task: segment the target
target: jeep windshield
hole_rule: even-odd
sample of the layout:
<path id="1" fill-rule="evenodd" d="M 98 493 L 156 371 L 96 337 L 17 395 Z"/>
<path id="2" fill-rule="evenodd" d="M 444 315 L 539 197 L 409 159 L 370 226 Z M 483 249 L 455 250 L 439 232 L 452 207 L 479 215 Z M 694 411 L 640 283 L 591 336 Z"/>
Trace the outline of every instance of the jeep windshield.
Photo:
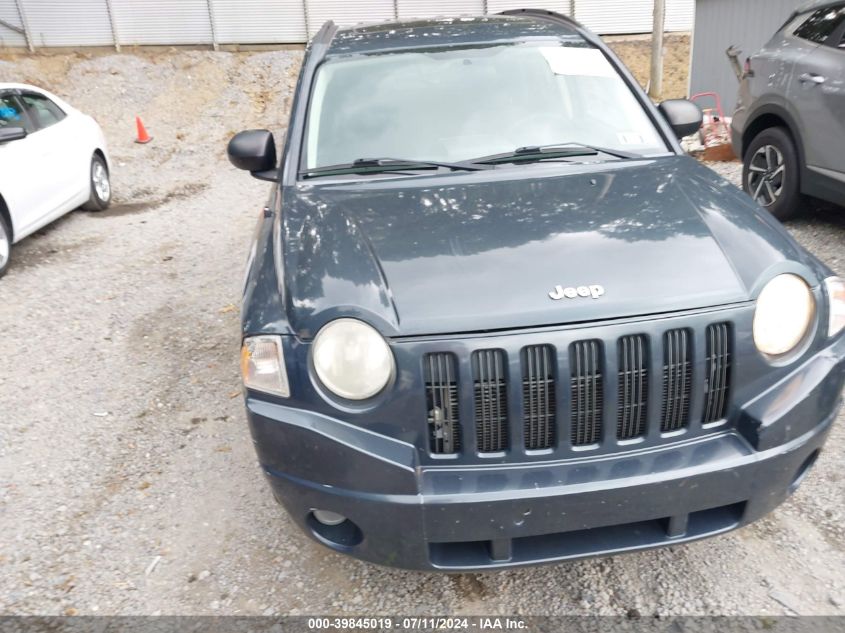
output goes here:
<path id="1" fill-rule="evenodd" d="M 351 164 L 362 158 L 387 156 L 423 162 L 464 163 L 513 153 L 515 148 L 542 147 L 561 142 L 604 149 L 608 152 L 561 152 L 559 160 L 573 160 L 576 154 L 592 160 L 618 160 L 624 156 L 663 154 L 669 150 L 643 108 L 603 53 L 581 41 L 578 46 L 554 40 L 523 44 L 429 50 L 408 50 L 400 52 L 328 58 L 317 71 L 310 103 L 302 172 L 309 172 L 327 166 Z M 555 160 L 555 154 L 540 155 L 537 160 Z"/>

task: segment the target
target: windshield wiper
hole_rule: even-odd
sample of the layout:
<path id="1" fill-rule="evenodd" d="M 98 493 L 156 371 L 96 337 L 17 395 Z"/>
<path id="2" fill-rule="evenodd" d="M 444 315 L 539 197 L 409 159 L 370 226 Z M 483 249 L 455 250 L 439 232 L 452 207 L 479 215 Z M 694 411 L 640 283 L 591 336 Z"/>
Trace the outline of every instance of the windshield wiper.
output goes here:
<path id="1" fill-rule="evenodd" d="M 300 171 L 300 176 L 310 177 L 332 175 L 399 172 L 412 170 L 446 168 L 453 170 L 470 171 L 478 171 L 485 168 L 480 166 L 469 164 L 409 159 L 383 158 L 360 158 L 351 162 L 307 169 Z"/>
<path id="2" fill-rule="evenodd" d="M 520 147 L 511 152 L 486 156 L 467 161 L 474 164 L 491 164 L 513 162 L 526 162 L 556 158 L 564 158 L 599 155 L 600 153 L 622 159 L 638 158 L 642 155 L 624 151 L 588 145 L 576 142 L 567 142 L 550 144 Z"/>

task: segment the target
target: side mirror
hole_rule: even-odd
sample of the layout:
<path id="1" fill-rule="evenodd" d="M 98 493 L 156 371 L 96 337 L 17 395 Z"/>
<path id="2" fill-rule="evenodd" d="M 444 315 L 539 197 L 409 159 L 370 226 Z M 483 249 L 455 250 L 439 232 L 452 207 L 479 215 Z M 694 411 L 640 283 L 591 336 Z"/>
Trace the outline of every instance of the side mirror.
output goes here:
<path id="1" fill-rule="evenodd" d="M 230 141 L 227 148 L 228 158 L 235 167 L 248 171 L 256 178 L 274 182 L 278 180 L 276 149 L 273 135 L 269 130 L 258 129 L 243 131 L 235 135 Z"/>
<path id="2" fill-rule="evenodd" d="M 659 104 L 658 108 L 673 130 L 679 139 L 697 132 L 701 126 L 703 119 L 702 112 L 696 104 L 686 99 L 670 99 Z"/>
<path id="3" fill-rule="evenodd" d="M 22 139 L 26 137 L 27 133 L 25 129 L 21 127 L 4 127 L 0 129 L 0 144 Z"/>

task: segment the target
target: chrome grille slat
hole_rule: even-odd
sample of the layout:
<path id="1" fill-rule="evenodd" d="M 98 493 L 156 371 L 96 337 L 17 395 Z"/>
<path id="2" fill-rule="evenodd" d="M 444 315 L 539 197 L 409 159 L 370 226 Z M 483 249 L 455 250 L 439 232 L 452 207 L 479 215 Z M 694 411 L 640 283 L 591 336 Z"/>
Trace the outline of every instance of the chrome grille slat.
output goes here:
<path id="1" fill-rule="evenodd" d="M 641 334 L 619 338 L 618 345 L 619 371 L 617 435 L 617 439 L 629 439 L 641 436 L 645 433 L 648 379 L 647 357 L 645 337 Z"/>
<path id="2" fill-rule="evenodd" d="M 504 351 L 497 349 L 473 351 L 472 357 L 475 403 L 475 421 L 478 452 L 498 452 L 507 448 L 508 431 L 507 426 L 507 401 L 504 363 L 505 365 Z"/>
<path id="3" fill-rule="evenodd" d="M 601 437 L 603 406 L 603 388 L 600 361 L 600 341 L 596 340 L 574 342 L 571 346 L 570 351 L 571 388 L 572 392 L 571 417 L 571 441 L 574 446 L 583 446 L 597 443 Z"/>
<path id="4" fill-rule="evenodd" d="M 453 353 L 429 353 L 424 357 L 424 374 L 428 415 L 430 447 L 431 452 L 437 454 L 456 453 L 460 448 L 460 431 L 458 407 L 457 363 Z"/>
<path id="5" fill-rule="evenodd" d="M 714 422 L 724 418 L 726 414 L 730 376 L 731 353 L 730 355 L 729 327 L 727 323 L 709 324 L 706 335 L 707 347 L 706 353 L 705 402 L 704 423 Z"/>
<path id="6" fill-rule="evenodd" d="M 675 329 L 664 333 L 664 376 L 663 405 L 661 419 L 661 431 L 666 432 L 678 430 L 687 426 L 689 422 L 689 409 L 691 386 L 692 355 L 691 350 L 691 336 L 687 329 Z"/>
<path id="7" fill-rule="evenodd" d="M 525 448 L 531 450 L 550 448 L 554 445 L 556 430 L 555 384 L 552 359 L 554 355 L 553 347 L 546 345 L 525 347 L 522 351 L 523 379 L 523 399 Z"/>

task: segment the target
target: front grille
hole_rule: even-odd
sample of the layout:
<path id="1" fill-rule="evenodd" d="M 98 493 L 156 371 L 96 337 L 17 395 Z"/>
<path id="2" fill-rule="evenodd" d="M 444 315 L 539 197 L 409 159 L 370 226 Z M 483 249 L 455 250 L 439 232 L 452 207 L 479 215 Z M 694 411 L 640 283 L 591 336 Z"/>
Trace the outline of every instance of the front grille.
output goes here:
<path id="1" fill-rule="evenodd" d="M 661 424 L 661 431 L 666 432 L 678 430 L 687 426 L 689 418 L 689 399 L 692 386 L 691 375 L 691 336 L 687 329 L 675 329 L 664 334 L 663 401 Z"/>
<path id="2" fill-rule="evenodd" d="M 477 447 L 480 452 L 496 452 L 504 450 L 507 446 L 508 437 L 507 416 L 507 402 L 504 360 L 504 351 L 497 349 L 475 351 L 472 356 L 472 365 L 474 384 L 474 398 Z"/>
<path id="3" fill-rule="evenodd" d="M 571 412 L 572 420 L 571 441 L 574 446 L 588 445 L 597 443 L 601 437 L 603 406 L 603 389 L 601 369 L 601 342 L 596 340 L 574 342 L 570 348 L 571 392 Z"/>
<path id="4" fill-rule="evenodd" d="M 554 444 L 556 418 L 555 385 L 553 369 L 555 365 L 554 350 L 550 345 L 526 346 L 522 351 L 523 383 L 523 407 L 525 448 L 531 450 L 551 448 Z"/>
<path id="5" fill-rule="evenodd" d="M 424 375 L 428 416 L 430 447 L 432 454 L 447 454 L 457 452 L 460 447 L 460 430 L 458 414 L 457 373 L 455 355 L 448 353 L 431 353 L 424 357 Z"/>
<path id="6" fill-rule="evenodd" d="M 621 337 L 618 343 L 618 358 L 619 368 L 617 439 L 631 439 L 643 435 L 645 430 L 647 392 L 648 394 L 647 344 L 643 335 Z"/>
<path id="7" fill-rule="evenodd" d="M 730 376 L 729 326 L 725 322 L 708 326 L 706 338 L 707 348 L 705 386 L 705 408 L 704 419 L 705 423 L 717 421 L 725 417 L 727 407 Z"/>
<path id="8" fill-rule="evenodd" d="M 731 372 L 734 350 L 730 322 L 702 326 L 702 331 L 687 327 L 608 338 L 560 342 L 558 333 L 552 344 L 540 343 L 514 349 L 508 346 L 508 337 L 501 337 L 501 348 L 472 350 L 469 358 L 461 357 L 468 343 L 464 342 L 448 351 L 434 349 L 423 356 L 423 378 L 427 416 L 427 439 L 431 454 L 458 454 L 467 449 L 499 458 L 498 453 L 518 454 L 525 451 L 550 450 L 556 453 L 574 449 L 611 448 L 618 442 L 641 438 L 650 443 L 660 442 L 681 432 L 703 433 L 727 417 L 730 405 Z M 604 401 L 607 390 L 612 390 L 613 400 Z"/>

